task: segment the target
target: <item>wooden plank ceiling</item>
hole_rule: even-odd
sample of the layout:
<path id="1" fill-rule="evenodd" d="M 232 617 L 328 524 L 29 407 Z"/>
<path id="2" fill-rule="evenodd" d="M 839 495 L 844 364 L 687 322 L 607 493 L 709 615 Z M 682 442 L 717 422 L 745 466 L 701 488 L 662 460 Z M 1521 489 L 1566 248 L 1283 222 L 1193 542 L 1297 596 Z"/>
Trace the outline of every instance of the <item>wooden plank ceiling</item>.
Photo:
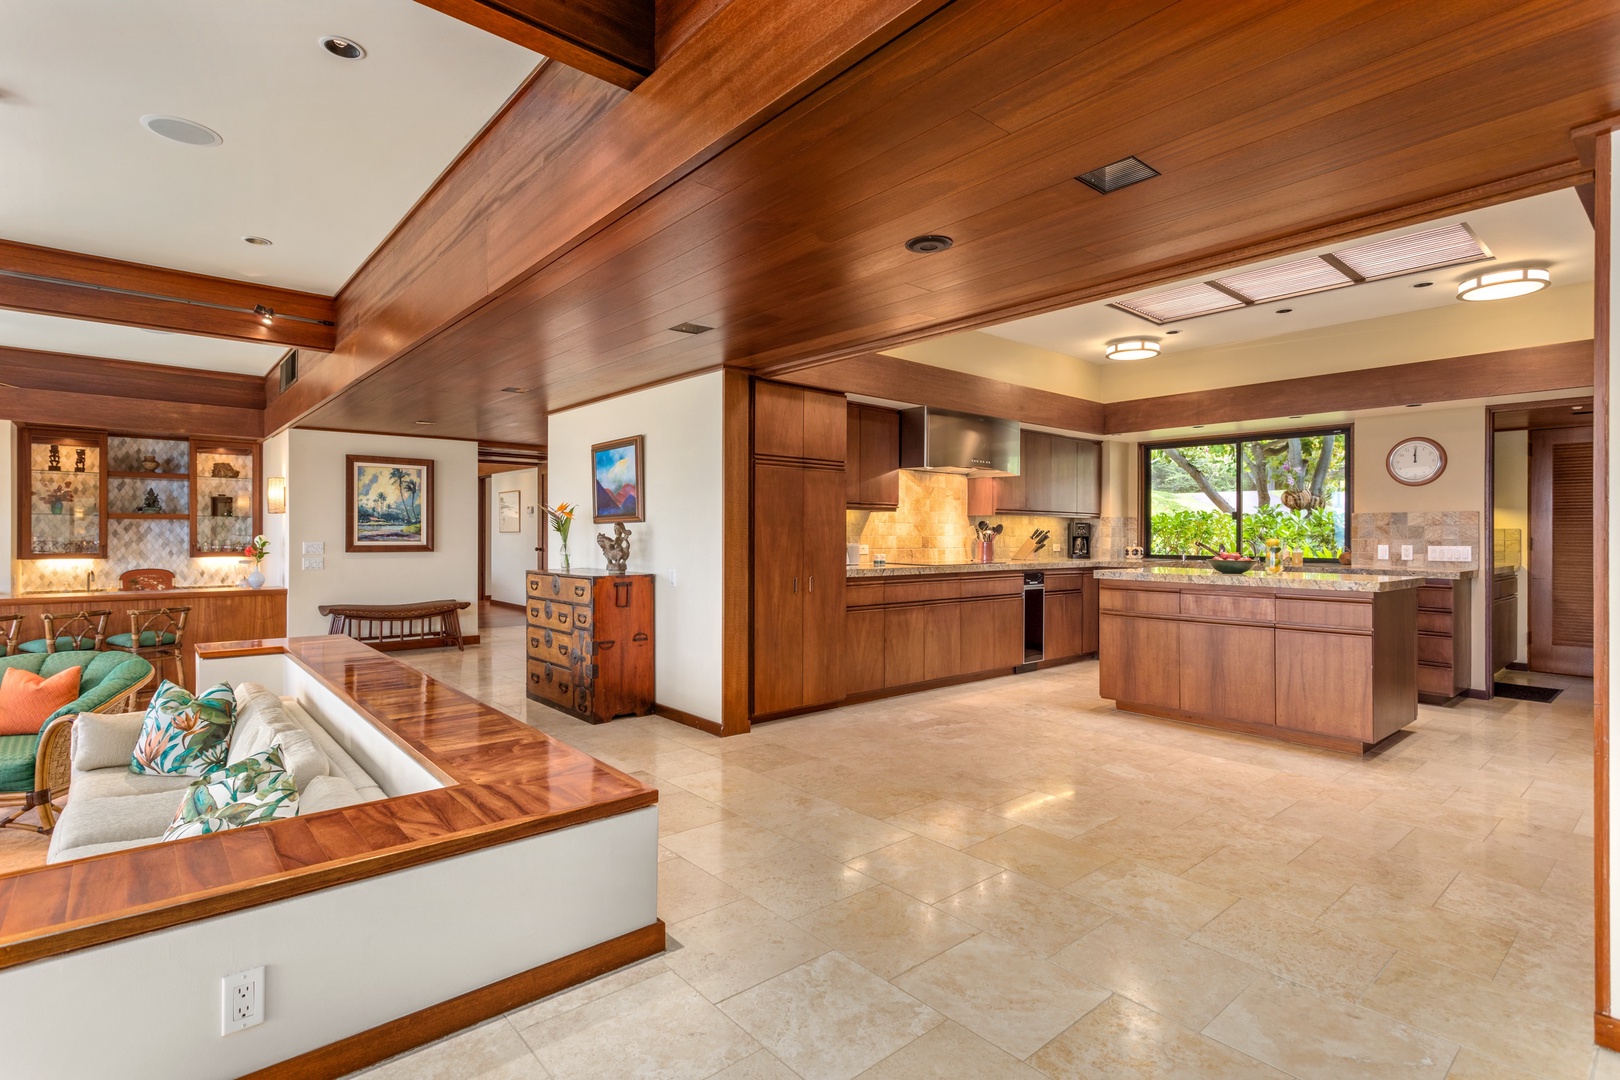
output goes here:
<path id="1" fill-rule="evenodd" d="M 770 79 L 753 55 L 796 27 L 798 0 L 736 0 L 694 31 L 683 48 L 629 96 L 553 65 L 339 297 L 339 346 L 283 401 L 271 400 L 267 431 L 296 422 L 329 428 L 408 432 L 430 419 L 436 435 L 544 443 L 546 411 L 722 364 L 775 372 L 1105 296 L 1182 275 L 1588 179 L 1569 130 L 1617 110 L 1620 7 L 1598 0 L 1470 4 L 1225 0 L 955 0 L 773 116 L 765 99 L 814 82 L 811 66 Z M 1072 177 L 1134 153 L 1163 176 L 1103 197 Z M 817 4 L 880 35 L 928 13 L 913 4 Z M 902 243 L 922 232 L 954 236 L 949 252 L 915 256 Z M 819 39 L 827 72 L 846 56 Z M 694 336 L 667 329 L 685 321 L 716 328 Z M 763 59 L 777 68 L 797 61 L 781 47 Z M 527 169 L 490 167 L 521 151 Z M 769 117 L 748 134 L 746 116 Z"/>

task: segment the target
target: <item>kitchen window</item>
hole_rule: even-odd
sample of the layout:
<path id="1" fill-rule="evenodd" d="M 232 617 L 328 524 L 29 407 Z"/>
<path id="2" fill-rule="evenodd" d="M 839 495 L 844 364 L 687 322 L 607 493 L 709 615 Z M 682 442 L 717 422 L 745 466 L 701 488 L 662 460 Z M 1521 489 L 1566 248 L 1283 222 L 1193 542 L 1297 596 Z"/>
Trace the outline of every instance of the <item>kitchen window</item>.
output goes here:
<path id="1" fill-rule="evenodd" d="M 1351 429 L 1340 428 L 1143 445 L 1143 477 L 1147 555 L 1155 557 L 1206 557 L 1213 550 L 1262 554 L 1266 539 L 1276 539 L 1286 548 L 1303 551 L 1307 560 L 1330 561 L 1349 546 Z"/>

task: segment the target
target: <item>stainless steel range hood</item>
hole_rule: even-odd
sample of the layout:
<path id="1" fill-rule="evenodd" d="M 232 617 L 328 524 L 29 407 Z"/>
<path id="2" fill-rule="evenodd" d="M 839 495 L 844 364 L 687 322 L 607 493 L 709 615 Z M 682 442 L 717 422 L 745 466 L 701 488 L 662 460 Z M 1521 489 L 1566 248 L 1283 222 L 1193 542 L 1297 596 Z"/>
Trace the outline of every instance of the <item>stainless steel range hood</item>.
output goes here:
<path id="1" fill-rule="evenodd" d="M 934 408 L 920 407 L 901 411 L 901 468 L 980 476 L 1011 476 L 1020 474 L 1020 428 L 1017 422 Z"/>

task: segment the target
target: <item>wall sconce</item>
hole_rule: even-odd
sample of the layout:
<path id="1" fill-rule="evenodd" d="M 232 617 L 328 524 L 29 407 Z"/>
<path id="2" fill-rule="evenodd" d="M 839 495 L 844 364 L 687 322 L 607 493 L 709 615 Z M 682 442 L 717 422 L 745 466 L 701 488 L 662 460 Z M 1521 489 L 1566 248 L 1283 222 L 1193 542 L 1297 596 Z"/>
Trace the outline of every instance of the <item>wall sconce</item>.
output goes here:
<path id="1" fill-rule="evenodd" d="M 272 476 L 267 479 L 266 499 L 268 512 L 272 514 L 281 514 L 286 512 L 286 478 Z"/>

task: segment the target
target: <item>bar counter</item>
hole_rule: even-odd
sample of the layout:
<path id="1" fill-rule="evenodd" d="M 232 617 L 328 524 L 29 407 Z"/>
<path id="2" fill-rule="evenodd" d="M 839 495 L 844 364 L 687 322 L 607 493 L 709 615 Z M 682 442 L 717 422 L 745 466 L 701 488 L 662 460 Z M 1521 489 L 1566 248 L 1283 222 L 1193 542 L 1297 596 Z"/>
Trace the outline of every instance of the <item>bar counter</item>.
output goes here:
<path id="1" fill-rule="evenodd" d="M 1318 573 L 1224 575 L 1211 569 L 1142 568 L 1097 571 L 1100 615 L 1099 692 L 1122 710 L 1361 754 L 1415 720 L 1417 703 L 1417 606 L 1421 576 Z"/>

